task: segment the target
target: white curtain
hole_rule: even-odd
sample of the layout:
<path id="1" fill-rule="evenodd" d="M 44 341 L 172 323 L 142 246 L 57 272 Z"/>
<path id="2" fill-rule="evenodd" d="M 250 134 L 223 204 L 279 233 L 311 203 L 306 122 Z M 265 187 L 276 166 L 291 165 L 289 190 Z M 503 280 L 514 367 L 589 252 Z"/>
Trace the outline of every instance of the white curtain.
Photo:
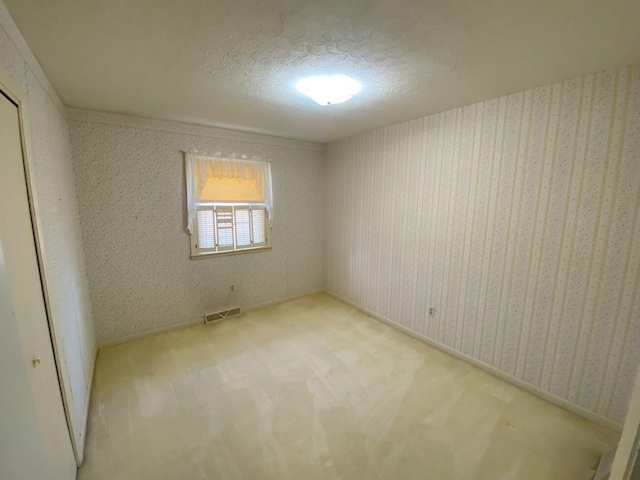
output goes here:
<path id="1" fill-rule="evenodd" d="M 239 182 L 243 184 L 243 191 L 248 192 L 246 198 L 234 196 L 233 201 L 246 201 L 253 204 L 257 200 L 265 204 L 270 221 L 273 215 L 273 205 L 270 163 L 265 161 L 208 157 L 185 153 L 185 162 L 188 214 L 188 231 L 193 234 L 193 224 L 196 213 L 196 205 L 201 202 L 223 202 L 231 199 L 224 198 L 224 194 L 216 195 L 216 184 L 220 182 Z M 202 197 L 206 187 L 206 196 Z"/>

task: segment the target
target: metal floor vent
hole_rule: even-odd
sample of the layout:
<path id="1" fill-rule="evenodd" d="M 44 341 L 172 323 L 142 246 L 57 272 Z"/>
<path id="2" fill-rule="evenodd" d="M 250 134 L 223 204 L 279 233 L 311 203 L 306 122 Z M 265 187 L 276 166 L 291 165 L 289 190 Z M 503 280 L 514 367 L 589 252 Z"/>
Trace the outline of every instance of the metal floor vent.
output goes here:
<path id="1" fill-rule="evenodd" d="M 206 313 L 204 317 L 206 325 L 207 324 L 225 319 L 241 315 L 242 311 L 240 307 L 235 307 L 237 308 L 233 308 L 216 312 Z"/>

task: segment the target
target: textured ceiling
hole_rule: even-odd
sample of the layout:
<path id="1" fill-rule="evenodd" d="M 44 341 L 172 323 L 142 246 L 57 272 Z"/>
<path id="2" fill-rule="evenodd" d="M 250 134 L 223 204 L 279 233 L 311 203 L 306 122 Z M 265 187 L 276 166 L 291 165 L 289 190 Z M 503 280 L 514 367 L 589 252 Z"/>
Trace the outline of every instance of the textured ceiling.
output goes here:
<path id="1" fill-rule="evenodd" d="M 3 0 L 63 101 L 69 106 L 226 127 L 298 139 L 325 142 L 378 127 L 591 72 L 640 61 L 640 2 L 636 0 L 398 0 L 261 1 L 229 0 Z M 295 82 L 305 75 L 343 73 L 358 79 L 364 86 L 360 94 L 344 104 L 321 107 L 295 90 Z"/>

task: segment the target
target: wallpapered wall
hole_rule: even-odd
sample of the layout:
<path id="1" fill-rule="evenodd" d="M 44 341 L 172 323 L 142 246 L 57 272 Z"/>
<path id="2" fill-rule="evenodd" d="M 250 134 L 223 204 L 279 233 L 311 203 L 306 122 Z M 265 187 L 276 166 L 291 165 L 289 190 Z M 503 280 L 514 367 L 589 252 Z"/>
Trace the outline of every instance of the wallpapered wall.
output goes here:
<path id="1" fill-rule="evenodd" d="M 32 176 L 36 191 L 36 213 L 41 227 L 42 253 L 58 349 L 63 352 L 62 381 L 70 402 L 69 408 L 76 443 L 82 451 L 95 351 L 95 342 L 83 252 L 69 138 L 64 108 L 33 55 L 27 46 L 4 5 L 0 1 L 0 65 L 27 94 L 27 103 L 30 125 Z"/>
<path id="2" fill-rule="evenodd" d="M 325 242 L 324 285 L 327 290 L 383 317 L 616 422 L 623 421 L 640 357 L 640 65 L 566 81 L 392 126 L 331 143 L 327 151 L 325 205 Z M 430 305 L 437 309 L 434 317 L 427 315 Z"/>
<path id="3" fill-rule="evenodd" d="M 86 259 L 98 341 L 103 342 L 196 320 L 206 312 L 235 305 L 245 308 L 322 289 L 322 220 L 322 201 L 323 149 L 321 145 L 213 128 L 82 111 L 70 110 L 70 127 Z M 271 161 L 274 198 L 274 212 L 271 251 L 191 260 L 188 234 L 186 228 L 186 198 L 182 150 L 190 149 L 212 154 L 257 156 Z M 230 284 L 235 284 L 236 293 L 229 293 Z"/>

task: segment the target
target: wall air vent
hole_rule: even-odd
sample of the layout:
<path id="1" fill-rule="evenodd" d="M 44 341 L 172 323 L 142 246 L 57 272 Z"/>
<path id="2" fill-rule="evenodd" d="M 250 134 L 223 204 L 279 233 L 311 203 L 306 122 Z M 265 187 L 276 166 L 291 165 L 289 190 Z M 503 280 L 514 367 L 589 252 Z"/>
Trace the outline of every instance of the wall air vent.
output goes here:
<path id="1" fill-rule="evenodd" d="M 242 311 L 240 307 L 238 307 L 229 309 L 210 313 L 206 313 L 204 317 L 206 324 L 216 322 L 224 319 L 241 315 Z"/>

